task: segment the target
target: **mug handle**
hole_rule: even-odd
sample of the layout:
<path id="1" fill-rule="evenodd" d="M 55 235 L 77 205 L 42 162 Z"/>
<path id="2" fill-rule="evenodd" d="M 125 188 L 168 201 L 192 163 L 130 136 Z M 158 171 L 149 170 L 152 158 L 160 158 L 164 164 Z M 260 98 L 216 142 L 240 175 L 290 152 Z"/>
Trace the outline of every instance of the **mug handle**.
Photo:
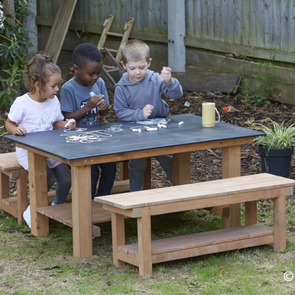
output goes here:
<path id="1" fill-rule="evenodd" d="M 220 121 L 220 114 L 216 107 L 215 106 L 215 110 L 218 116 L 218 121 L 215 121 L 215 123 L 219 123 Z"/>

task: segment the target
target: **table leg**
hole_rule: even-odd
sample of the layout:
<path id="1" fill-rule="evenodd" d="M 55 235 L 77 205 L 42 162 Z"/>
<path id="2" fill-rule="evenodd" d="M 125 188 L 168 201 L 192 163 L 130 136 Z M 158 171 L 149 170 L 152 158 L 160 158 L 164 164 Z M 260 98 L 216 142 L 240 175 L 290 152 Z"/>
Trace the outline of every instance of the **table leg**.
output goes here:
<path id="1" fill-rule="evenodd" d="M 238 176 L 242 175 L 241 174 L 241 146 L 237 146 L 226 147 L 222 148 L 222 178 L 228 178 Z M 230 227 L 241 226 L 240 204 L 233 204 L 229 206 L 229 214 L 228 218 L 225 216 L 223 216 L 223 228 Z"/>
<path id="2" fill-rule="evenodd" d="M 73 255 L 76 257 L 88 257 L 92 256 L 92 230 L 91 191 L 91 166 L 90 165 L 86 166 L 71 166 L 72 192 L 72 204 L 73 244 Z"/>
<path id="3" fill-rule="evenodd" d="M 273 203 L 274 201 L 274 223 L 273 227 L 274 233 L 274 250 L 277 251 L 281 251 L 286 249 L 286 191 L 283 187 L 282 189 L 280 189 L 279 197 L 275 198 L 274 197 Z"/>
<path id="4" fill-rule="evenodd" d="M 147 166 L 145 171 L 144 180 L 144 189 L 151 189 L 151 157 L 148 157 L 147 160 Z"/>
<path id="5" fill-rule="evenodd" d="M 123 215 L 112 212 L 111 214 L 112 232 L 112 237 L 113 257 L 113 264 L 115 265 L 119 265 L 123 263 L 122 261 L 118 260 L 117 254 L 118 252 L 118 246 L 125 245 L 125 230 L 124 217 Z"/>
<path id="6" fill-rule="evenodd" d="M 173 185 L 188 184 L 190 183 L 190 152 L 185 152 L 183 153 L 173 154 Z"/>
<path id="7" fill-rule="evenodd" d="M 129 179 L 129 175 L 128 162 L 130 161 L 126 160 L 128 161 L 123 161 L 119 163 L 119 180 L 124 180 Z"/>
<path id="8" fill-rule="evenodd" d="M 46 157 L 36 154 L 32 152 L 28 151 L 29 182 L 30 201 L 31 221 L 31 233 L 36 236 L 44 236 L 48 235 L 49 231 L 49 219 L 44 215 L 40 214 L 36 212 L 36 207 L 48 206 L 47 182 L 46 163 Z"/>
<path id="9" fill-rule="evenodd" d="M 151 217 L 149 213 L 149 208 L 143 208 L 142 211 L 142 217 L 137 219 L 138 241 L 139 270 L 139 274 L 140 276 L 151 275 L 152 273 L 152 260 L 151 237 Z"/>

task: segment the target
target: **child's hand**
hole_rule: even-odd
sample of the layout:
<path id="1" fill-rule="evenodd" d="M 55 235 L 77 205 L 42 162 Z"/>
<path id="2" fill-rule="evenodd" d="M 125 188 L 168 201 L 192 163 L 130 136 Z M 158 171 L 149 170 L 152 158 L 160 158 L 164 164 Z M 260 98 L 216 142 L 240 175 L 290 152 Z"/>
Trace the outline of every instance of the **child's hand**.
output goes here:
<path id="1" fill-rule="evenodd" d="M 100 100 L 100 102 L 99 100 L 97 107 L 98 105 L 99 110 L 101 110 L 101 111 L 106 109 L 108 106 L 106 102 L 102 97 Z"/>
<path id="2" fill-rule="evenodd" d="M 90 98 L 87 103 L 86 106 L 90 108 L 91 109 L 95 108 L 95 107 L 99 106 L 99 105 L 103 99 L 104 95 L 100 95 L 102 94 L 98 95 L 95 95 Z"/>
<path id="3" fill-rule="evenodd" d="M 25 134 L 26 134 L 26 129 L 22 126 L 17 126 L 16 131 L 16 133 L 14 134 L 21 136 Z"/>
<path id="4" fill-rule="evenodd" d="M 160 75 L 164 80 L 166 84 L 170 84 L 171 80 L 171 68 L 167 67 L 163 67 Z"/>
<path id="5" fill-rule="evenodd" d="M 66 123 L 64 127 L 67 128 L 71 129 L 75 129 L 76 127 L 76 120 L 74 119 L 66 119 Z"/>
<path id="6" fill-rule="evenodd" d="M 143 108 L 142 113 L 143 111 L 143 116 L 147 119 L 152 113 L 152 111 L 154 107 L 152 105 L 148 104 Z"/>

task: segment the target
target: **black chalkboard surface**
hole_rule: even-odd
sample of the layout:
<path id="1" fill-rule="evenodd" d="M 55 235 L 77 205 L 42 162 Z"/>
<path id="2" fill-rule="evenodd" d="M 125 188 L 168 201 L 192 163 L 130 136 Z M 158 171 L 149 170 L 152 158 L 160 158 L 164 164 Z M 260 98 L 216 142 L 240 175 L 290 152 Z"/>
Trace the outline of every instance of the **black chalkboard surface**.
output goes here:
<path id="1" fill-rule="evenodd" d="M 166 118 L 168 122 L 165 128 L 159 128 L 154 131 L 144 131 L 144 125 L 134 122 L 119 122 L 106 124 L 102 124 L 94 128 L 90 127 L 82 133 L 98 130 L 103 132 L 102 140 L 89 143 L 73 142 L 67 142 L 67 136 L 78 133 L 73 131 L 65 133 L 63 129 L 49 131 L 30 133 L 23 136 L 7 135 L 4 137 L 16 143 L 18 143 L 51 154 L 70 161 L 83 158 L 114 154 L 168 147 L 190 144 L 224 140 L 259 136 L 265 134 L 261 132 L 221 122 L 216 124 L 215 127 L 206 128 L 202 127 L 201 117 L 189 114 L 183 114 L 181 115 L 174 115 Z M 131 130 L 139 128 L 143 131 L 141 132 Z M 156 126 L 150 125 L 150 127 L 155 127 Z M 178 123 L 183 122 L 183 124 Z"/>

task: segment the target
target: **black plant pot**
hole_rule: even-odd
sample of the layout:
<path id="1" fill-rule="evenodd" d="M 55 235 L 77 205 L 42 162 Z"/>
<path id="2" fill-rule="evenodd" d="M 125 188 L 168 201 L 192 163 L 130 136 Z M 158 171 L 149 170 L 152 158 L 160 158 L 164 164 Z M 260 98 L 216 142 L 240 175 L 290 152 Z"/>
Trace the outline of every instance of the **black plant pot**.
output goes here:
<path id="1" fill-rule="evenodd" d="M 261 166 L 262 172 L 264 172 L 288 178 L 290 176 L 291 168 L 292 155 L 294 150 L 293 148 L 285 149 L 270 149 L 259 147 L 259 151 L 261 158 Z"/>

